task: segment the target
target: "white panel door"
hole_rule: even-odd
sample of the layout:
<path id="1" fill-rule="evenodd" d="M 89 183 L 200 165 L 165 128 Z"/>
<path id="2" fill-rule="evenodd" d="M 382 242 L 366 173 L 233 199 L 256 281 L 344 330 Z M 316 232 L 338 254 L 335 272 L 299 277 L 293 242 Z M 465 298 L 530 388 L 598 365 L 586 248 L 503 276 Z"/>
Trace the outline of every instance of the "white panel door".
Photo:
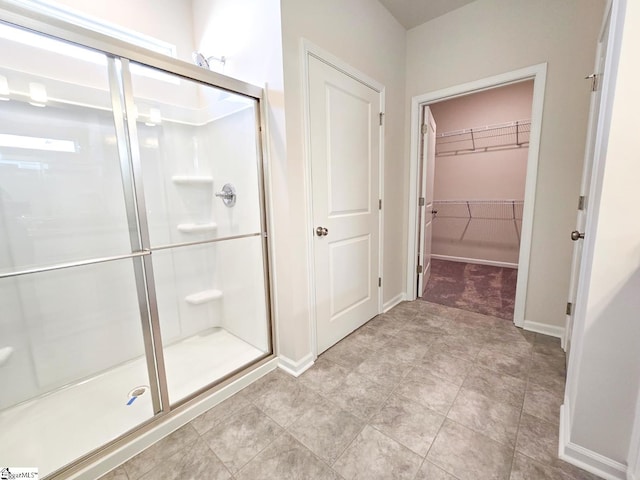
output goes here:
<path id="1" fill-rule="evenodd" d="M 429 106 L 424 106 L 422 117 L 422 143 L 420 169 L 420 203 L 425 204 L 420 206 L 420 211 L 418 273 L 418 286 L 417 297 L 423 297 L 431 271 L 432 226 L 435 211 L 433 206 L 434 194 L 435 154 L 436 125 Z"/>
<path id="2" fill-rule="evenodd" d="M 603 29 L 596 55 L 595 69 L 594 73 L 595 77 L 591 79 L 595 88 L 592 94 L 590 109 L 581 188 L 581 195 L 584 199 L 579 206 L 577 214 L 576 231 L 572 233 L 572 240 L 574 233 L 581 234 L 585 231 L 587 212 L 590 207 L 589 194 L 592 177 L 592 170 L 595 147 L 597 126 L 600 112 L 601 92 L 599 81 L 603 76 L 606 60 L 606 53 L 608 42 L 610 17 L 608 18 Z M 565 333 L 565 348 L 567 366 L 569 360 L 571 345 L 571 337 L 574 320 L 573 314 L 578 287 L 578 282 L 581 266 L 583 243 L 582 238 L 575 236 L 573 253 L 569 297 L 568 302 L 573 305 L 572 311 L 567 313 Z"/>
<path id="3" fill-rule="evenodd" d="M 318 353 L 322 352 L 362 325 L 378 313 L 379 286 L 379 187 L 380 133 L 379 116 L 381 99 L 380 93 L 310 55 L 309 62 L 309 93 L 310 143 L 314 232 L 315 290 Z"/>

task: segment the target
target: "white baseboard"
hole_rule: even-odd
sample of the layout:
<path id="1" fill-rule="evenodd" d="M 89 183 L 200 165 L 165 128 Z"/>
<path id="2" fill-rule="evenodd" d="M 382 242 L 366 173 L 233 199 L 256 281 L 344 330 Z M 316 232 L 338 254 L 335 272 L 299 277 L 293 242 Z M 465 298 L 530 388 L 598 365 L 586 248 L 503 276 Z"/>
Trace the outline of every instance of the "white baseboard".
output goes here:
<path id="1" fill-rule="evenodd" d="M 564 327 L 551 325 L 525 320 L 523 324 L 524 330 L 530 331 L 562 339 L 565 331 Z"/>
<path id="2" fill-rule="evenodd" d="M 312 352 L 298 361 L 294 361 L 285 356 L 281 355 L 279 356 L 279 360 L 278 367 L 293 376 L 298 377 L 311 367 L 314 363 L 314 357 Z"/>
<path id="3" fill-rule="evenodd" d="M 73 474 L 69 478 L 75 480 L 92 480 L 99 478 L 141 452 L 155 443 L 233 395 L 276 368 L 278 360 L 274 358 L 231 383 L 183 409 L 174 414 L 170 413 L 165 416 L 166 419 L 123 446 L 118 448 L 94 463 Z"/>
<path id="4" fill-rule="evenodd" d="M 387 302 L 386 301 L 383 305 L 383 312 L 387 312 L 400 303 L 405 300 L 405 295 L 404 293 L 400 293 Z"/>
<path id="5" fill-rule="evenodd" d="M 432 254 L 430 258 L 441 260 L 467 263 L 484 265 L 500 267 L 517 269 L 519 264 L 515 263 L 505 262 L 471 258 L 442 255 Z"/>
<path id="6" fill-rule="evenodd" d="M 621 463 L 604 456 L 579 445 L 575 444 L 570 441 L 570 419 L 568 403 L 565 399 L 565 403 L 561 406 L 560 415 L 559 446 L 558 454 L 560 459 L 578 467 L 601 477 L 606 480 L 630 480 L 634 477 L 629 475 L 627 466 Z"/>

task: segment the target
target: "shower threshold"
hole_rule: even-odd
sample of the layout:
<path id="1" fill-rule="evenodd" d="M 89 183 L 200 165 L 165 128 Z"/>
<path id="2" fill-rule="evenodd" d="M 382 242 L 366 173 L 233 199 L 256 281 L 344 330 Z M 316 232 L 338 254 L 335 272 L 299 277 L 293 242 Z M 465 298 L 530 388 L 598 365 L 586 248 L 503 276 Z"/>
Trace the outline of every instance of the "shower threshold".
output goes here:
<path id="1" fill-rule="evenodd" d="M 39 397 L 0 412 L 0 448 L 3 463 L 7 465 L 37 467 L 41 478 L 109 442 L 153 417 L 151 395 L 148 391 L 131 401 L 131 393 L 141 386 L 149 384 L 145 357 L 141 357 L 78 383 Z M 214 382 L 264 356 L 264 352 L 223 329 L 215 328 L 164 347 L 164 353 L 170 402 L 175 403 Z"/>

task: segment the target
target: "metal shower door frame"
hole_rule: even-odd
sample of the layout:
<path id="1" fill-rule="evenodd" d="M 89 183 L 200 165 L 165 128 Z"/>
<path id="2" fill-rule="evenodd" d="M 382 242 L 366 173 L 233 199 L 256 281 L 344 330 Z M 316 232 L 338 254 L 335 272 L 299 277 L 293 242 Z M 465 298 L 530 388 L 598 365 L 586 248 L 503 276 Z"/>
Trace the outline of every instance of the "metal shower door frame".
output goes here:
<path id="1" fill-rule="evenodd" d="M 130 258 L 133 262 L 152 399 L 154 416 L 111 442 L 96 449 L 51 474 L 55 478 L 78 469 L 81 465 L 98 458 L 119 442 L 141 433 L 160 419 L 193 402 L 203 393 L 214 391 L 216 386 L 274 356 L 274 342 L 273 307 L 271 296 L 270 248 L 269 244 L 265 172 L 267 168 L 265 144 L 263 138 L 266 132 L 263 115 L 264 90 L 260 87 L 210 71 L 194 65 L 136 46 L 28 8 L 13 0 L 0 0 L 0 21 L 18 27 L 97 51 L 106 55 L 111 99 L 131 248 L 131 253 L 106 257 L 69 262 L 0 274 L 0 279 Z M 258 176 L 260 219 L 260 232 L 197 242 L 180 243 L 153 247 L 155 251 L 184 246 L 213 243 L 241 238 L 261 236 L 268 341 L 269 351 L 250 364 L 200 389 L 189 396 L 171 405 L 169 398 L 154 277 L 140 156 L 134 110 L 132 81 L 129 66 L 131 62 L 142 64 L 180 77 L 251 98 L 255 101 L 256 164 Z"/>

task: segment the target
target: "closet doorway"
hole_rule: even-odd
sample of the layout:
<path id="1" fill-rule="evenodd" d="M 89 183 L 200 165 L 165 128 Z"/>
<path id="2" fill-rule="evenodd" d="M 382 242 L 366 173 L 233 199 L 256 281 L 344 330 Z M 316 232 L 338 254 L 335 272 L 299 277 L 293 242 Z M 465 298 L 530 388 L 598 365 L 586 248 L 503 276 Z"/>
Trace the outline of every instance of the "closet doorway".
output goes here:
<path id="1" fill-rule="evenodd" d="M 418 173 L 418 251 L 416 297 L 435 303 L 513 321 L 523 232 L 523 217 L 527 184 L 534 90 L 534 79 L 529 79 L 420 104 L 420 133 Z"/>

